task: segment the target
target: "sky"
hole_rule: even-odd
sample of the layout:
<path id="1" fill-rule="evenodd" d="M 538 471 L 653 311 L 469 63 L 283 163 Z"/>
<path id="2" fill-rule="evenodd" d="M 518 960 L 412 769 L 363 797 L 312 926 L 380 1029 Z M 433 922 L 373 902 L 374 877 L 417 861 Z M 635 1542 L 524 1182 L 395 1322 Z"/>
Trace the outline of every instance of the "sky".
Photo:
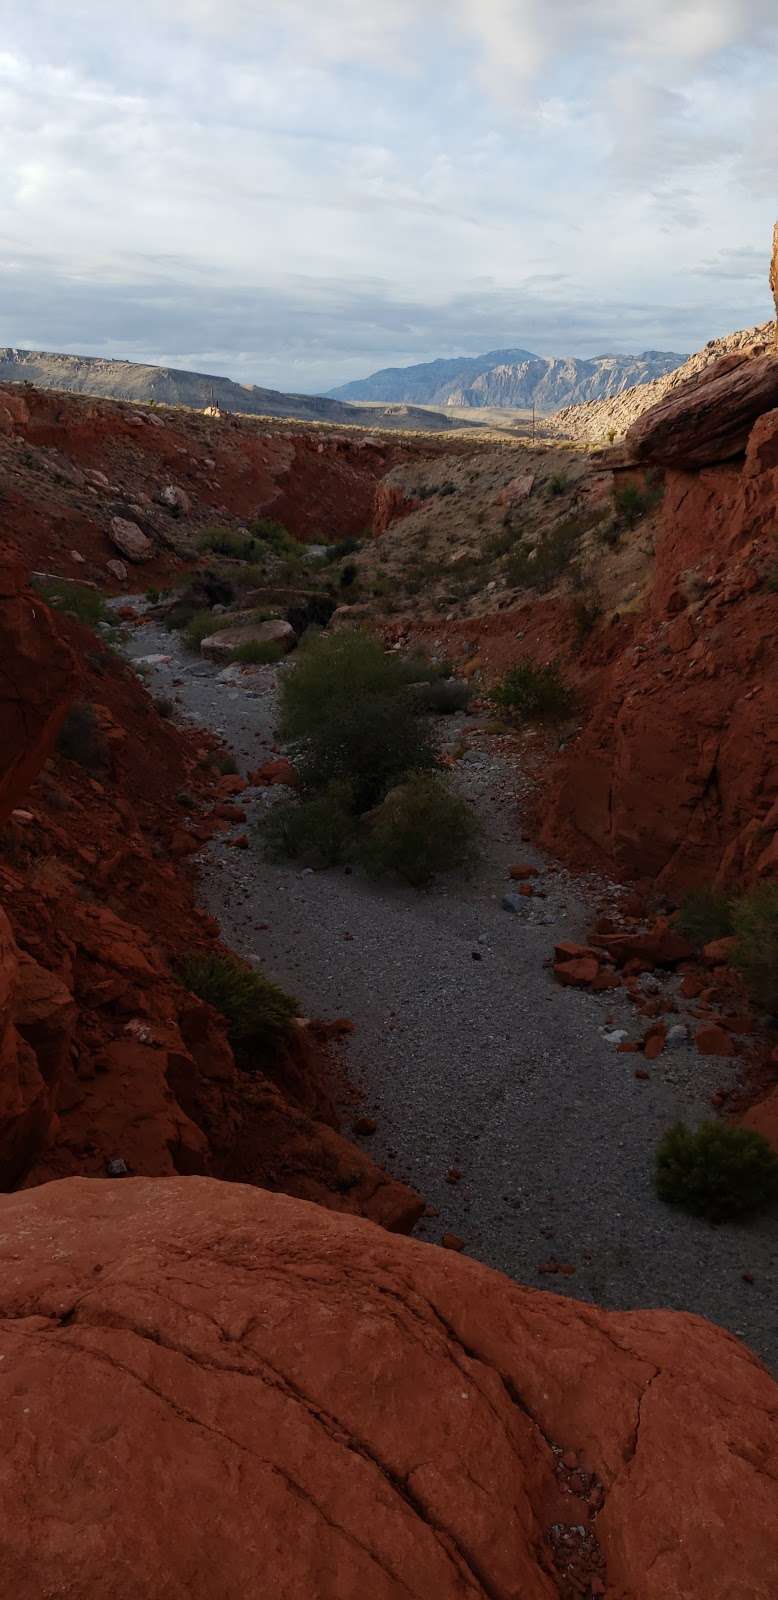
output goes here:
<path id="1" fill-rule="evenodd" d="M 291 391 L 319 392 L 379 368 L 518 345 L 548 356 L 695 349 L 713 337 L 772 315 L 767 273 L 771 229 L 778 212 L 778 0 L 136 0 L 129 6 L 82 0 L 0 0 L 0 345 L 122 357 L 212 372 Z"/>

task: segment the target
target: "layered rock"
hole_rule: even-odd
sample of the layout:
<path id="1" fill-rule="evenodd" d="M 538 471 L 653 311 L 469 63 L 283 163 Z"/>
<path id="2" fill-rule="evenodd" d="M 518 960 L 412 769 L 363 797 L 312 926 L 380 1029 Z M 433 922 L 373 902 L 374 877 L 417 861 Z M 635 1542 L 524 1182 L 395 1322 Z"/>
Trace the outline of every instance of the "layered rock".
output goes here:
<path id="1" fill-rule="evenodd" d="M 609 1313 L 519 1286 L 465 1258 L 260 1190 L 193 1179 L 56 1183 L 0 1202 L 0 1383 L 4 1421 L 4 1583 L 17 1600 L 34 1600 L 54 1590 L 105 1600 L 259 1594 L 359 1600 L 561 1600 L 594 1595 L 695 1600 L 772 1600 L 778 1588 L 776 1386 L 738 1341 L 694 1317 L 670 1312 Z"/>
<path id="2" fill-rule="evenodd" d="M 645 413 L 627 429 L 624 444 L 628 456 L 634 462 L 664 467 L 699 468 L 729 460 L 744 453 L 754 423 L 762 414 L 778 405 L 778 354 L 768 354 L 751 357 L 744 352 L 725 356 L 696 379 L 685 385 Z"/>

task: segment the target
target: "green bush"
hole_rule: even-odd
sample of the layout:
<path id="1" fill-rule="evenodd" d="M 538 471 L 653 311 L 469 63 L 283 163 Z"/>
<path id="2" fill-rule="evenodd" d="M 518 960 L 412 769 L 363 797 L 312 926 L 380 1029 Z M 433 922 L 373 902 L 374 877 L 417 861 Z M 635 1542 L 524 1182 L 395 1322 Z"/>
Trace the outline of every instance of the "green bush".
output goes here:
<path id="1" fill-rule="evenodd" d="M 752 1000 L 772 1016 L 778 1016 L 778 884 L 771 883 L 759 886 L 736 902 L 733 911 L 733 924 L 736 941 L 734 952 L 734 962 L 742 971 L 745 983 Z"/>
<path id="2" fill-rule="evenodd" d="M 575 695 L 562 678 L 556 663 L 538 667 L 527 660 L 516 665 L 492 692 L 491 698 L 497 706 L 523 721 L 549 721 L 560 720 L 573 714 L 575 707 Z"/>
<path id="3" fill-rule="evenodd" d="M 334 866 L 349 858 L 352 853 L 356 824 L 353 812 L 353 796 L 349 783 L 332 783 L 320 794 L 307 799 L 278 802 L 272 805 L 259 825 L 259 831 L 271 856 L 301 860 L 306 865 L 316 867 Z"/>
<path id="4" fill-rule="evenodd" d="M 351 537 L 328 547 L 325 559 L 329 564 L 359 552 L 362 547 L 361 543 L 358 539 Z"/>
<path id="5" fill-rule="evenodd" d="M 684 898 L 676 918 L 678 929 L 696 949 L 700 949 L 707 943 L 731 935 L 733 931 L 733 905 L 730 896 L 710 888 L 702 888 L 689 892 Z"/>
<path id="6" fill-rule="evenodd" d="M 371 695 L 346 704 L 341 701 L 324 715 L 313 733 L 308 736 L 301 748 L 298 764 L 304 789 L 322 789 L 334 781 L 351 782 L 356 810 L 361 813 L 376 805 L 383 797 L 390 786 L 411 770 L 436 767 L 436 757 L 428 730 L 414 713 L 406 697 Z"/>
<path id="7" fill-rule="evenodd" d="M 574 557 L 585 529 L 581 520 L 577 518 L 568 518 L 553 529 L 534 547 L 521 538 L 514 546 L 507 565 L 506 574 L 510 583 L 518 587 L 534 588 L 544 592 L 554 585 L 565 573 Z"/>
<path id="8" fill-rule="evenodd" d="M 253 532 L 245 532 L 225 527 L 213 526 L 202 531 L 197 542 L 200 552 L 217 554 L 237 560 L 248 561 L 255 559 L 258 553 L 258 541 Z"/>
<path id="9" fill-rule="evenodd" d="M 228 1023 L 228 1036 L 238 1062 L 244 1068 L 255 1064 L 255 1057 L 278 1045 L 288 1033 L 291 1019 L 300 1011 L 296 1001 L 265 977 L 229 955 L 191 953 L 176 964 L 175 970 L 181 984 L 221 1013 Z"/>
<path id="10" fill-rule="evenodd" d="M 454 792 L 441 774 L 430 772 L 415 773 L 390 792 L 369 822 L 367 835 L 360 849 L 360 861 L 371 875 L 395 874 L 416 887 L 425 887 L 441 873 L 472 864 L 477 852 L 478 823 L 466 801 Z"/>
<path id="11" fill-rule="evenodd" d="M 437 715 L 452 715 L 466 710 L 471 696 L 471 687 L 466 681 L 449 677 L 447 678 L 435 678 L 429 682 L 413 685 L 413 703 L 419 712 Z"/>
<path id="12" fill-rule="evenodd" d="M 57 741 L 58 752 L 66 759 L 74 761 L 88 771 L 98 771 L 108 764 L 108 749 L 93 706 L 85 702 L 77 701 L 70 708 L 61 726 Z"/>
<path id="13" fill-rule="evenodd" d="M 569 479 L 563 474 L 553 474 L 549 481 L 549 491 L 552 496 L 559 496 L 563 494 L 569 486 Z"/>
<path id="14" fill-rule="evenodd" d="M 253 538 L 268 551 L 288 561 L 297 562 L 302 559 L 303 552 L 302 548 L 283 524 L 271 518 L 259 518 L 250 524 L 250 532 Z"/>
<path id="15" fill-rule="evenodd" d="M 762 1136 L 750 1130 L 708 1120 L 693 1132 L 680 1121 L 668 1129 L 658 1146 L 656 1158 L 656 1186 L 659 1199 L 718 1222 L 743 1216 L 766 1207 L 778 1196 L 778 1159 Z"/>
<path id="16" fill-rule="evenodd" d="M 630 529 L 635 526 L 655 508 L 662 493 L 658 486 L 641 489 L 637 484 L 626 484 L 614 490 L 614 503 L 618 515 Z"/>
<path id="17" fill-rule="evenodd" d="M 578 643 L 582 644 L 593 630 L 602 614 L 602 606 L 598 595 L 592 591 L 580 595 L 573 603 L 573 615 Z"/>
<path id="18" fill-rule="evenodd" d="M 73 617 L 82 623 L 93 628 L 97 626 L 104 618 L 105 609 L 103 599 L 98 591 L 86 585 L 62 579 L 33 579 L 33 586 L 52 608 Z"/>
<path id="19" fill-rule="evenodd" d="M 399 656 L 387 654 L 379 640 L 362 631 L 345 631 L 332 634 L 315 636 L 296 653 L 294 663 L 285 675 L 281 688 L 282 719 L 284 732 L 293 739 L 303 739 L 315 733 L 324 718 L 332 716 L 341 706 L 347 708 L 366 696 L 384 697 L 400 692 L 408 680 L 407 670 Z"/>
<path id="20" fill-rule="evenodd" d="M 240 645 L 230 652 L 229 661 L 247 664 L 272 664 L 278 662 L 284 654 L 283 647 L 276 641 L 262 641 L 252 640 Z"/>
<path id="21" fill-rule="evenodd" d="M 210 610 L 199 610 L 190 618 L 183 631 L 183 641 L 187 649 L 199 652 L 202 641 L 221 629 L 230 625 L 230 618 L 226 615 L 215 616 Z"/>

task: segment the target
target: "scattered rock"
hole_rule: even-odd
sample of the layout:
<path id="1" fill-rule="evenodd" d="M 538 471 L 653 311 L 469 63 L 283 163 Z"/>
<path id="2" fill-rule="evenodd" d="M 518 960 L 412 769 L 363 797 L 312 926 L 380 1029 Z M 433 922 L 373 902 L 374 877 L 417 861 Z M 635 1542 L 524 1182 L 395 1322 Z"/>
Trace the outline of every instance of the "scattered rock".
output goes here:
<path id="1" fill-rule="evenodd" d="M 698 1052 L 703 1055 L 722 1057 L 732 1056 L 736 1053 L 732 1037 L 722 1028 L 714 1024 L 705 1026 L 697 1030 L 695 1041 Z"/>
<path id="2" fill-rule="evenodd" d="M 116 515 L 110 521 L 109 536 L 113 544 L 133 563 L 141 563 L 151 559 L 154 553 L 154 547 L 151 541 L 136 524 Z"/>
<path id="3" fill-rule="evenodd" d="M 106 562 L 106 569 L 117 581 L 122 582 L 126 581 L 128 577 L 128 570 L 124 562 L 117 559 L 112 559 Z"/>
<path id="4" fill-rule="evenodd" d="M 590 986 L 598 975 L 599 967 L 598 961 L 590 957 L 585 957 L 563 962 L 557 962 L 554 966 L 554 975 L 561 984 L 576 986 Z"/>
<path id="5" fill-rule="evenodd" d="M 447 1232 L 442 1237 L 441 1242 L 442 1248 L 457 1252 L 462 1252 L 465 1247 L 465 1241 L 460 1237 L 452 1233 Z"/>
<path id="6" fill-rule="evenodd" d="M 353 1132 L 359 1136 L 370 1136 L 376 1133 L 378 1125 L 376 1120 L 368 1116 L 360 1116 L 353 1122 Z"/>

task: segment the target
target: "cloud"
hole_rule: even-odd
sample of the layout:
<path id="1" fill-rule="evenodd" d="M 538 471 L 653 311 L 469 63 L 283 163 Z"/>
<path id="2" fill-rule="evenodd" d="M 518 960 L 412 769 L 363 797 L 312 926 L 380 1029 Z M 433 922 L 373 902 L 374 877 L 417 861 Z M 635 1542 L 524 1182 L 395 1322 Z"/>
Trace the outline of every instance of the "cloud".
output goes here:
<path id="1" fill-rule="evenodd" d="M 5 135 L 0 187 L 6 289 L 2 338 L 11 343 L 143 352 L 198 366 L 205 357 L 258 380 L 325 386 L 361 367 L 515 342 L 541 344 L 544 353 L 691 342 L 770 312 L 755 263 L 773 222 L 778 44 L 771 0 L 515 0 L 200 0 L 136 0 L 131 12 L 84 0 L 29 0 L 6 22 L 0 59 L 0 114 Z"/>

